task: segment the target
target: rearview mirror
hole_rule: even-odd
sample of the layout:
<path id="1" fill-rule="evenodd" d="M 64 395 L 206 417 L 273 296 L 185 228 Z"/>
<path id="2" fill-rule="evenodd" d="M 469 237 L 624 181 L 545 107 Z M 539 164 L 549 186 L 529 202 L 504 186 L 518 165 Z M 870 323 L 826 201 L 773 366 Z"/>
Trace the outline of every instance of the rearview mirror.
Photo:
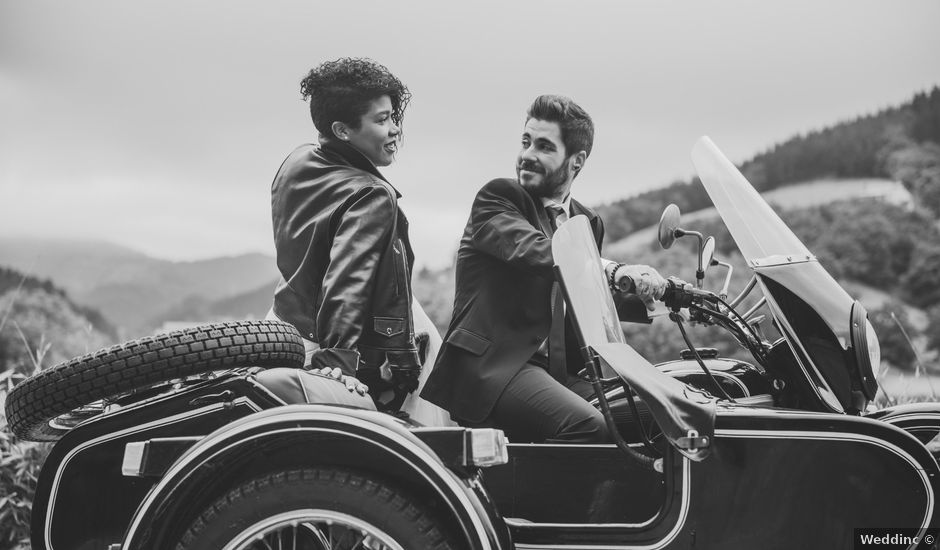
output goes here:
<path id="1" fill-rule="evenodd" d="M 703 270 L 707 270 L 709 266 L 711 266 L 713 261 L 716 247 L 716 239 L 712 236 L 710 236 L 705 239 L 701 249 L 701 265 Z"/>
<path id="2" fill-rule="evenodd" d="M 669 204 L 664 210 L 659 224 L 658 235 L 659 242 L 664 249 L 669 249 L 675 241 L 676 237 L 676 230 L 678 229 L 680 221 L 680 211 L 678 206 L 674 204 Z"/>

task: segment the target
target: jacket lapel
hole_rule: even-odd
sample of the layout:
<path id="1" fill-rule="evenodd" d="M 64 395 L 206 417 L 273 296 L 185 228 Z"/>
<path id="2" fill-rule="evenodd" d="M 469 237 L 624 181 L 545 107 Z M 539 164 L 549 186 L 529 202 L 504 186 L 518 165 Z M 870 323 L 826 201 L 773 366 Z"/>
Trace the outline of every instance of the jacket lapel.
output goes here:
<path id="1" fill-rule="evenodd" d="M 598 215 L 593 210 L 589 209 L 574 199 L 572 198 L 570 207 L 571 217 L 578 215 L 583 215 L 587 216 L 594 236 L 600 247 L 600 225 L 601 221 Z"/>

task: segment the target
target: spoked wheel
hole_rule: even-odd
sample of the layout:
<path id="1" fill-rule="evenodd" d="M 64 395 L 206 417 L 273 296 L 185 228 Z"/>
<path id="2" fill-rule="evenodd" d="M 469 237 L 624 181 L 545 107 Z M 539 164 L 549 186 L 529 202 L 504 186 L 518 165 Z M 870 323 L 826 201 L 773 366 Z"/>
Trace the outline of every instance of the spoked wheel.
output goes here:
<path id="1" fill-rule="evenodd" d="M 301 509 L 284 513 L 261 521 L 236 536 L 223 550 L 262 550 L 281 549 L 314 550 L 405 550 L 391 536 L 375 526 L 357 517 L 329 510 Z"/>
<path id="2" fill-rule="evenodd" d="M 425 506 L 384 482 L 363 474 L 336 468 L 304 469 L 273 473 L 245 483 L 229 492 L 204 511 L 183 536 L 175 550 L 217 549 L 232 550 L 447 550 L 459 548 Z"/>
<path id="3" fill-rule="evenodd" d="M 300 336 L 292 326 L 278 321 L 242 321 L 207 325 L 139 339 L 69 360 L 47 369 L 17 385 L 8 395 L 5 412 L 11 431 L 20 438 L 37 441 L 55 440 L 80 423 L 108 411 L 109 406 L 125 401 L 155 395 L 150 389 L 156 385 L 205 373 L 242 367 L 302 367 L 304 360 L 304 347 Z"/>

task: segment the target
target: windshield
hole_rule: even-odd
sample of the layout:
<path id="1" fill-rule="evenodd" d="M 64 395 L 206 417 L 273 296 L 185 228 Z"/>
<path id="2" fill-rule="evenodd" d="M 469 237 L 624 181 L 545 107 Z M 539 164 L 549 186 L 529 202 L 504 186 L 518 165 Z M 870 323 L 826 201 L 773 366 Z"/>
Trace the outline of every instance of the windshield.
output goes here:
<path id="1" fill-rule="evenodd" d="M 694 433 L 711 439 L 714 432 L 715 402 L 713 398 L 663 374 L 625 342 L 609 287 L 606 283 L 599 253 L 586 217 L 580 214 L 562 224 L 554 234 L 552 242 L 552 254 L 559 273 L 569 312 L 582 342 L 602 359 L 601 366 L 610 368 L 634 390 L 648 406 L 653 417 L 669 441 L 683 454 L 694 460 L 701 460 L 708 456 L 709 450 L 689 451 L 679 447 L 677 441 Z"/>
<path id="2" fill-rule="evenodd" d="M 808 250 L 737 169 L 720 151 L 708 137 L 701 137 L 692 151 L 692 159 L 700 178 L 717 210 L 749 265 L 773 257 L 789 257 L 794 261 L 804 261 L 812 257 Z"/>
<path id="3" fill-rule="evenodd" d="M 749 266 L 759 275 L 758 279 L 779 328 L 786 338 L 818 394 L 832 410 L 840 412 L 848 401 L 850 388 L 845 385 L 845 367 L 841 361 L 821 361 L 817 365 L 812 348 L 814 339 L 827 337 L 811 320 L 814 315 L 824 322 L 843 351 L 851 347 L 850 320 L 854 301 L 817 260 L 739 171 L 720 151 L 708 137 L 701 137 L 692 150 L 692 159 L 703 185 Z M 787 292 L 800 299 L 789 300 Z M 768 294 L 767 289 L 779 289 Z"/>
<path id="4" fill-rule="evenodd" d="M 749 266 L 757 272 L 776 281 L 795 294 L 812 307 L 838 338 L 844 350 L 849 346 L 849 321 L 853 300 L 831 276 L 732 163 L 728 160 L 708 137 L 701 137 L 692 150 L 692 158 L 702 182 L 717 210 Z"/>

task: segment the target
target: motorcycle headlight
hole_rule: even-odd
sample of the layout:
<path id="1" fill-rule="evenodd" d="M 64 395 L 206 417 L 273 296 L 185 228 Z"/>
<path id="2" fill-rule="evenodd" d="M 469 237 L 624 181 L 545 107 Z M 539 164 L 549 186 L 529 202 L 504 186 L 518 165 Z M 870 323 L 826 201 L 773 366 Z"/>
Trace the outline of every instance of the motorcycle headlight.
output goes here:
<path id="1" fill-rule="evenodd" d="M 869 360 L 873 374 L 876 379 L 881 375 L 882 366 L 881 365 L 881 357 L 880 344 L 875 330 L 871 322 L 866 319 L 866 337 Z"/>
<path id="2" fill-rule="evenodd" d="M 881 370 L 881 360 L 880 345 L 874 328 L 868 319 L 867 312 L 857 300 L 853 305 L 851 316 L 851 332 L 852 344 L 855 354 L 856 364 L 863 392 L 870 400 L 874 398 L 878 388 L 877 377 Z"/>

